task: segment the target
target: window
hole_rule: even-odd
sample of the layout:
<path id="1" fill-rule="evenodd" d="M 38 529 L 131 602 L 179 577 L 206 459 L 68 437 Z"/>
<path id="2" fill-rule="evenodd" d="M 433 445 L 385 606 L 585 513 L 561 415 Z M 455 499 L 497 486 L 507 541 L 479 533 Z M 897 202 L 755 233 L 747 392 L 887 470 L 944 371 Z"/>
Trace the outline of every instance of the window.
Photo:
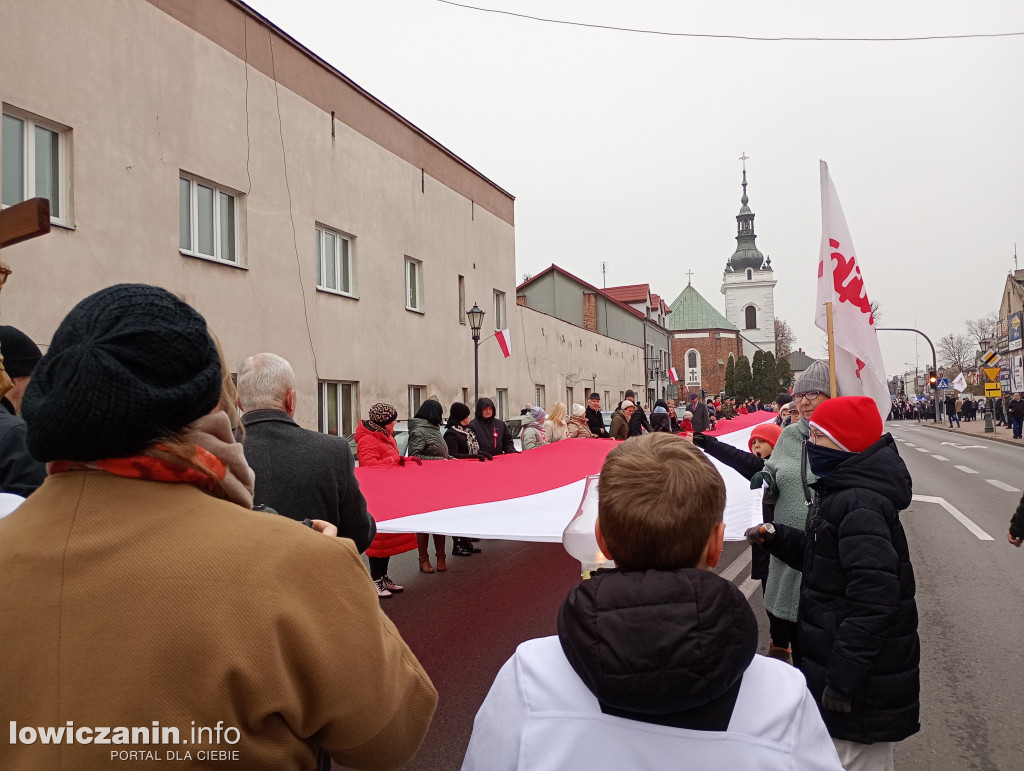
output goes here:
<path id="1" fill-rule="evenodd" d="M 753 305 L 745 307 L 745 329 L 757 329 L 757 310 Z"/>
<path id="2" fill-rule="evenodd" d="M 234 264 L 238 264 L 238 203 L 236 194 L 191 177 L 181 175 L 179 179 L 179 245 L 182 252 L 191 256 L 197 256 Z"/>
<path id="3" fill-rule="evenodd" d="M 405 257 L 406 306 L 406 310 L 423 312 L 422 282 L 422 262 L 410 257 Z"/>
<path id="4" fill-rule="evenodd" d="M 358 411 L 356 401 L 357 382 L 338 382 L 320 381 L 318 391 L 318 432 L 347 437 L 354 434 L 357 424 Z"/>
<path id="5" fill-rule="evenodd" d="M 610 392 L 606 390 L 604 393 L 604 398 L 602 403 L 605 410 L 609 409 L 610 399 Z"/>
<path id="6" fill-rule="evenodd" d="M 467 324 L 466 313 L 465 277 L 459 274 L 458 279 L 458 296 L 459 318 L 459 323 L 463 325 Z"/>
<path id="7" fill-rule="evenodd" d="M 496 396 L 498 417 L 500 420 L 504 420 L 508 417 L 509 403 L 508 389 L 502 389 L 500 388 L 496 390 Z"/>
<path id="8" fill-rule="evenodd" d="M 505 297 L 505 293 L 494 289 L 494 318 L 495 330 L 501 330 L 506 328 Z"/>
<path id="9" fill-rule="evenodd" d="M 462 388 L 462 403 L 469 406 L 469 402 L 468 393 L 469 393 L 468 388 Z"/>
<path id="10" fill-rule="evenodd" d="M 409 407 L 409 418 L 413 417 L 419 409 L 422 403 L 426 398 L 425 394 L 426 386 L 410 385 L 408 389 Z"/>
<path id="11" fill-rule="evenodd" d="M 746 277 L 748 281 L 752 280 L 752 271 L 751 269 L 747 269 L 746 273 Z"/>
<path id="12" fill-rule="evenodd" d="M 540 384 L 535 384 L 535 398 L 534 405 L 542 407 L 546 404 L 545 390 L 545 386 Z"/>
<path id="13" fill-rule="evenodd" d="M 694 349 L 690 349 L 686 354 L 686 359 L 687 365 L 685 375 L 685 381 L 688 386 L 693 385 L 699 386 L 701 382 L 701 368 L 699 352 Z"/>
<path id="14" fill-rule="evenodd" d="M 2 139 L 2 191 L 0 205 L 11 206 L 36 196 L 49 199 L 51 221 L 60 224 L 67 224 L 67 173 L 70 166 L 67 159 L 70 129 L 35 119 L 23 114 L 15 114 L 4 111 L 0 128 Z"/>
<path id="15" fill-rule="evenodd" d="M 317 288 L 349 295 L 353 295 L 352 241 L 349 237 L 321 226 L 315 228 L 316 236 L 317 276 Z"/>
<path id="16" fill-rule="evenodd" d="M 565 403 L 571 415 L 571 409 L 574 402 L 574 387 L 566 387 L 566 401 Z"/>

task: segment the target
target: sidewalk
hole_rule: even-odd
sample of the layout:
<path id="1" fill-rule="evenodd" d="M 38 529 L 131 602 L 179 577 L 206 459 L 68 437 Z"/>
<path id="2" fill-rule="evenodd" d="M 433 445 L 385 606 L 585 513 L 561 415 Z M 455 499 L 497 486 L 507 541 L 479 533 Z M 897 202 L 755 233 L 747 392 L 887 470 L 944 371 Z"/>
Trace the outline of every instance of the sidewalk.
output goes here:
<path id="1" fill-rule="evenodd" d="M 960 428 L 949 428 L 948 419 L 943 418 L 941 422 L 935 424 L 931 419 L 918 421 L 890 421 L 897 424 L 917 425 L 956 434 L 967 436 L 975 436 L 993 441 L 1024 447 L 1024 439 L 1013 439 L 1011 426 L 995 426 L 994 433 L 985 433 L 985 421 L 983 416 L 979 416 L 978 420 L 967 422 L 961 421 Z"/>

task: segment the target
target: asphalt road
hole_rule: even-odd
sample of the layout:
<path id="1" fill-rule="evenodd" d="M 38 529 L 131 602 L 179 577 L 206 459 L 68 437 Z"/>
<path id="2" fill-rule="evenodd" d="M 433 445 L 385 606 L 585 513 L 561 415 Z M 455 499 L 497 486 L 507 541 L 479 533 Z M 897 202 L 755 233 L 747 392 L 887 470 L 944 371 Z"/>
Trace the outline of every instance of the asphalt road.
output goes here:
<path id="1" fill-rule="evenodd" d="M 946 501 L 916 500 L 902 516 L 910 542 L 917 581 L 922 649 L 922 731 L 898 746 L 895 759 L 898 770 L 1024 769 L 1024 612 L 1024 550 L 1013 549 L 1006 541 L 1007 524 L 1024 486 L 1024 449 L 944 432 L 907 422 L 888 423 L 913 477 L 915 495 Z M 439 692 L 438 710 L 420 752 L 407 768 L 440 771 L 459 768 L 472 730 L 472 720 L 499 668 L 522 640 L 554 634 L 558 607 L 569 589 L 579 580 L 578 566 L 559 545 L 482 541 L 483 553 L 466 558 L 450 557 L 446 574 L 419 574 L 415 552 L 392 558 L 391 577 L 407 587 L 403 593 L 381 603 L 426 669 Z M 727 547 L 718 571 L 741 587 L 749 596 L 761 629 L 760 652 L 767 650 L 768 637 L 759 583 L 750 581 L 746 545 L 732 542 Z"/>

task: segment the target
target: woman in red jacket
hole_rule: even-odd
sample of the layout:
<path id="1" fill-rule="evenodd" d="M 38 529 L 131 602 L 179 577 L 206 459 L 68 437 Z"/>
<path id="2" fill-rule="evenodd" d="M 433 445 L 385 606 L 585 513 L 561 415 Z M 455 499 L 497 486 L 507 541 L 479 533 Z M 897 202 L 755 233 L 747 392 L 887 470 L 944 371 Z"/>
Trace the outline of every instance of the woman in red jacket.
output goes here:
<path id="1" fill-rule="evenodd" d="M 355 434 L 358 460 L 361 467 L 403 464 L 405 459 L 401 457 L 393 432 L 398 412 L 391 404 L 377 403 L 370 408 L 368 420 L 361 421 Z M 389 598 L 395 593 L 403 591 L 404 587 L 393 582 L 387 574 L 390 556 L 414 549 L 417 545 L 414 534 L 396 534 L 378 533 L 366 551 L 369 561 L 370 573 L 377 587 L 378 597 Z"/>

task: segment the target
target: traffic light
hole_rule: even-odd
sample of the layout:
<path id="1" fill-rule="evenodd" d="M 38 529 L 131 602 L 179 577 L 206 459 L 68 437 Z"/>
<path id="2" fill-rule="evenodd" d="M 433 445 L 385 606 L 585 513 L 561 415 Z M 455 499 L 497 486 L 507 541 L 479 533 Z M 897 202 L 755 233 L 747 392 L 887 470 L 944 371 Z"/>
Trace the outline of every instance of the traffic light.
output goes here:
<path id="1" fill-rule="evenodd" d="M 928 383 L 930 388 L 936 389 L 938 384 L 938 379 L 937 374 L 933 371 L 929 371 L 928 376 Z"/>

